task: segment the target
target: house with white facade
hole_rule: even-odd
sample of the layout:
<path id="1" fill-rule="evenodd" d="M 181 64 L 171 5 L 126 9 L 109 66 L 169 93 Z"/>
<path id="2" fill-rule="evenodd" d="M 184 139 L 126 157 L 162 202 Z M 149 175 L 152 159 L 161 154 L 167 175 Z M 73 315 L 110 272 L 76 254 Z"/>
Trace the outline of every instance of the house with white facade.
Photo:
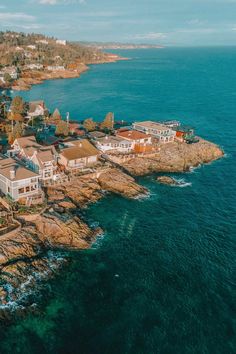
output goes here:
<path id="1" fill-rule="evenodd" d="M 175 135 L 175 131 L 171 128 L 163 124 L 161 124 L 157 122 L 148 121 L 145 121 L 141 122 L 136 122 L 132 124 L 133 128 L 134 129 L 145 133 L 157 138 L 160 143 L 166 143 L 173 142 L 174 140 Z"/>
<path id="2" fill-rule="evenodd" d="M 22 165 L 18 163 L 12 158 L 0 158 L 0 189 L 3 194 L 11 197 L 14 201 L 18 201 L 20 199 L 26 199 L 26 200 L 37 197 L 42 193 L 39 187 L 39 175 Z"/>
<path id="3" fill-rule="evenodd" d="M 58 163 L 63 166 L 67 171 L 82 170 L 86 168 L 92 167 L 97 164 L 100 153 L 87 139 L 80 139 L 82 140 L 77 140 L 70 142 L 68 146 L 61 150 L 59 156 Z"/>
<path id="4" fill-rule="evenodd" d="M 126 153 L 131 152 L 133 148 L 133 143 L 125 139 L 118 136 L 116 136 L 106 135 L 105 137 L 97 138 L 95 142 L 96 145 L 98 149 L 104 153 L 118 152 L 123 153 L 121 152 Z"/>
<path id="5" fill-rule="evenodd" d="M 64 66 L 56 65 L 51 65 L 53 66 L 48 66 L 45 68 L 49 71 L 65 71 L 65 67 Z"/>
<path id="6" fill-rule="evenodd" d="M 53 180 L 57 178 L 57 174 L 58 167 L 57 163 L 58 155 L 56 151 L 54 146 L 49 146 L 45 147 L 37 143 L 34 135 L 29 137 L 23 137 L 15 139 L 11 147 L 12 149 L 8 151 L 8 155 L 18 158 L 21 161 L 27 166 L 35 172 L 39 174 L 39 178 L 42 183 L 49 180 Z"/>
<path id="7" fill-rule="evenodd" d="M 64 45 L 65 46 L 67 42 L 65 41 L 67 40 L 63 40 L 60 39 L 56 40 L 56 43 L 62 45 Z"/>
<path id="8" fill-rule="evenodd" d="M 48 113 L 48 111 L 46 107 L 45 102 L 40 100 L 41 101 L 33 101 L 29 102 L 29 108 L 27 114 L 29 119 L 30 118 L 42 116 Z"/>

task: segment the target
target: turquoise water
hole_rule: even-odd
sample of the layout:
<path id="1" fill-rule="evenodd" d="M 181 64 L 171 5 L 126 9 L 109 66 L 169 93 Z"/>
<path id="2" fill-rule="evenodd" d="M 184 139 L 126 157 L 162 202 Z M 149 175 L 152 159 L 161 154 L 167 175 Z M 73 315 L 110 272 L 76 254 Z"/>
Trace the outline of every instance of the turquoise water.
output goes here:
<path id="1" fill-rule="evenodd" d="M 216 162 L 204 166 L 184 175 L 173 174 L 178 178 L 184 178 L 187 186 L 182 188 L 158 185 L 154 175 L 137 180 L 150 190 L 150 197 L 142 200 L 127 200 L 117 196 L 109 196 L 82 213 L 90 223 L 97 222 L 105 231 L 104 236 L 98 240 L 91 250 L 78 252 L 70 254 L 71 263 L 51 282 L 48 291 L 39 299 L 42 311 L 39 315 L 29 316 L 2 330 L 0 347 L 3 353 L 108 354 L 135 354 L 236 353 L 235 305 L 236 195 L 236 48 L 199 48 L 195 49 L 171 49 L 122 52 L 125 56 L 133 57 L 130 61 L 94 66 L 79 79 L 50 81 L 35 87 L 29 92 L 23 93 L 26 99 L 44 98 L 50 108 L 60 107 L 63 113 L 70 111 L 73 119 L 81 119 L 90 116 L 101 120 L 107 111 L 114 111 L 117 119 L 131 120 L 176 118 L 196 127 L 198 134 L 221 145 L 226 153 L 226 157 Z"/>

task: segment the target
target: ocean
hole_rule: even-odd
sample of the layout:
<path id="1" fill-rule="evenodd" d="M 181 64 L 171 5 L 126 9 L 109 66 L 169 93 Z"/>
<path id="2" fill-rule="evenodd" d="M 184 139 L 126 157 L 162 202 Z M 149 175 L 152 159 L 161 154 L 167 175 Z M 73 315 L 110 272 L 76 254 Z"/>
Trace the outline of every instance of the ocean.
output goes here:
<path id="1" fill-rule="evenodd" d="M 71 119 L 78 120 L 90 117 L 100 121 L 108 111 L 113 111 L 118 121 L 177 119 L 184 123 L 195 127 L 197 134 L 220 145 L 225 150 L 225 158 L 183 174 L 173 174 L 177 178 L 185 181 L 184 187 L 171 187 L 156 183 L 156 175 L 138 178 L 138 182 L 150 190 L 148 198 L 137 200 L 128 200 L 112 194 L 83 211 L 83 215 L 90 224 L 96 223 L 104 229 L 104 235 L 98 239 L 91 249 L 69 253 L 70 262 L 59 275 L 48 283 L 47 291 L 35 298 L 35 302 L 40 304 L 40 311 L 36 314 L 27 316 L 6 327 L 1 327 L 0 353 L 45 354 L 219 354 L 236 352 L 236 288 L 235 255 L 236 245 L 236 48 L 223 47 L 219 48 L 169 48 L 158 50 L 137 50 L 116 52 L 132 59 L 110 64 L 92 65 L 90 70 L 77 79 L 47 81 L 22 94 L 26 100 L 44 99 L 50 109 L 59 108 L 63 114 L 70 112 Z"/>

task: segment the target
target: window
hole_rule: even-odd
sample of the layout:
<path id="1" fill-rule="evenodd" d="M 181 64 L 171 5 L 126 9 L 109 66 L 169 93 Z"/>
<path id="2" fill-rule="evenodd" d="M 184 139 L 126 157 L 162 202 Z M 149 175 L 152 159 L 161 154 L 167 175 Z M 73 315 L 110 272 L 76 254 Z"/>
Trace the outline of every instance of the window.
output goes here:
<path id="1" fill-rule="evenodd" d="M 25 192 L 24 188 L 20 188 L 19 190 L 18 188 L 18 193 L 21 194 L 23 194 Z"/>
<path id="2" fill-rule="evenodd" d="M 30 187 L 28 185 L 26 188 L 26 192 L 30 192 Z"/>
<path id="3" fill-rule="evenodd" d="M 32 185 L 31 187 L 31 191 L 35 191 L 37 189 L 37 185 Z"/>

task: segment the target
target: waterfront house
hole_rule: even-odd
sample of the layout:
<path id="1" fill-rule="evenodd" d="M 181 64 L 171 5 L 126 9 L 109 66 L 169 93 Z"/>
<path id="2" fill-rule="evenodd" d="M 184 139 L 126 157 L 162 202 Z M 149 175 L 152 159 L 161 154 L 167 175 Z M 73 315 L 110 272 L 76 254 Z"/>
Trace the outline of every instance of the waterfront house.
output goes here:
<path id="1" fill-rule="evenodd" d="M 176 131 L 176 140 L 183 142 L 183 141 L 190 140 L 194 138 L 194 129 L 192 127 L 188 126 L 179 126 L 173 129 Z"/>
<path id="2" fill-rule="evenodd" d="M 175 135 L 175 131 L 171 128 L 163 124 L 156 122 L 148 121 L 145 121 L 141 122 L 136 122 L 132 124 L 133 128 L 134 129 L 145 133 L 154 137 L 158 140 L 159 143 L 166 143 L 173 142 L 174 140 Z"/>
<path id="3" fill-rule="evenodd" d="M 49 71 L 64 71 L 65 69 L 65 67 L 63 66 L 56 65 L 52 66 L 48 66 L 45 68 Z"/>
<path id="4" fill-rule="evenodd" d="M 124 139 L 128 141 L 132 144 L 132 149 L 136 152 L 149 152 L 153 150 L 152 140 L 151 136 L 140 131 L 134 130 L 129 130 L 119 129 L 116 134 L 116 136 L 117 136 Z"/>
<path id="5" fill-rule="evenodd" d="M 125 153 L 131 152 L 133 148 L 133 146 L 132 142 L 128 141 L 125 139 L 118 136 L 111 136 L 106 135 L 105 137 L 97 138 L 95 142 L 96 145 L 98 149 L 104 153 L 118 152 Z"/>
<path id="6" fill-rule="evenodd" d="M 39 175 L 22 165 L 18 163 L 12 158 L 4 158 L 0 157 L 0 189 L 3 194 L 11 197 L 14 201 L 18 201 L 19 199 L 23 199 L 28 200 L 37 197 L 41 194 L 41 190 L 39 188 Z"/>
<path id="7" fill-rule="evenodd" d="M 80 140 L 76 140 L 68 142 L 66 146 L 60 151 L 59 156 L 58 163 L 64 166 L 66 170 L 71 172 L 75 170 L 82 170 L 86 168 L 92 167 L 97 164 L 99 155 L 100 155 L 99 151 L 86 139 L 82 139 Z"/>
<path id="8" fill-rule="evenodd" d="M 30 118 L 37 117 L 47 115 L 48 113 L 48 111 L 46 107 L 45 102 L 40 100 L 41 101 L 33 101 L 29 102 L 29 108 L 27 114 L 29 119 Z"/>
<path id="9" fill-rule="evenodd" d="M 11 147 L 12 149 L 8 151 L 8 155 L 16 157 L 17 159 L 21 161 L 35 172 L 39 174 L 40 178 L 40 181 L 44 182 L 49 180 L 53 180 L 57 173 L 57 161 L 58 155 L 56 151 L 54 146 L 43 146 L 37 143 L 34 136 L 30 136 L 28 137 L 23 137 L 15 139 Z"/>

